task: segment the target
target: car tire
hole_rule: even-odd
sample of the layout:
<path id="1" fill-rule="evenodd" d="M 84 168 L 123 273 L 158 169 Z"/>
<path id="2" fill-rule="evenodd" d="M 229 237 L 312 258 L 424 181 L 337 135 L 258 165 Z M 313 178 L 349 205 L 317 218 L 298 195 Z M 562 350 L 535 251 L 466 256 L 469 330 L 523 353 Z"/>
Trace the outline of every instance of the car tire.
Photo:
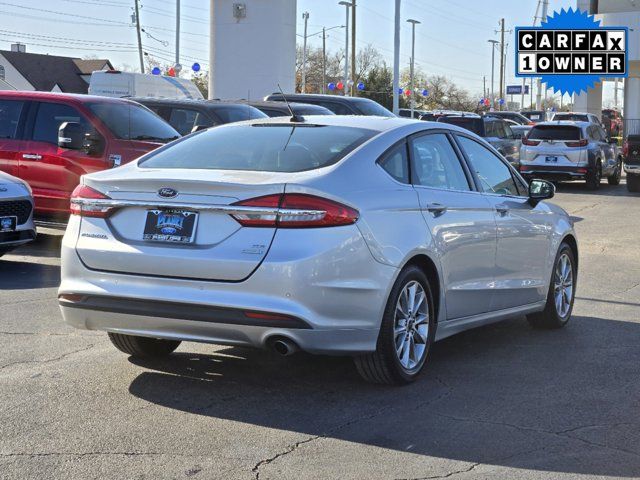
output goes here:
<path id="1" fill-rule="evenodd" d="M 620 184 L 622 173 L 622 160 L 618 159 L 616 165 L 615 169 L 613 174 L 607 177 L 608 184 L 614 186 L 616 186 Z"/>
<path id="2" fill-rule="evenodd" d="M 596 164 L 596 165 L 594 170 L 587 173 L 586 180 L 586 185 L 589 190 L 597 190 L 600 185 L 602 174 L 602 170 L 600 160 Z"/>
<path id="3" fill-rule="evenodd" d="M 181 341 L 159 339 L 121 334 L 108 332 L 109 339 L 117 349 L 134 357 L 143 358 L 157 358 L 166 356 L 170 354 L 180 345 Z"/>
<path id="4" fill-rule="evenodd" d="M 413 382 L 423 369 L 429 354 L 435 335 L 435 312 L 430 284 L 424 272 L 416 266 L 407 266 L 399 275 L 390 293 L 382 320 L 375 352 L 354 357 L 356 367 L 361 376 L 367 381 L 373 383 L 400 385 Z M 412 298 L 419 301 L 418 310 L 413 312 L 414 307 L 408 308 Z"/>
<path id="5" fill-rule="evenodd" d="M 543 311 L 527 315 L 527 319 L 531 326 L 538 329 L 555 329 L 564 327 L 570 319 L 574 302 L 577 277 L 577 271 L 574 252 L 568 244 L 563 242 L 560 246 L 555 259 L 552 273 L 545 307 Z M 567 261 L 570 268 L 568 275 L 564 266 Z M 561 298 L 557 297 L 556 293 L 561 294 Z M 571 291 L 566 291 L 568 286 Z"/>
<path id="6" fill-rule="evenodd" d="M 640 175 L 637 175 L 627 174 L 627 191 L 636 193 L 640 192 Z"/>

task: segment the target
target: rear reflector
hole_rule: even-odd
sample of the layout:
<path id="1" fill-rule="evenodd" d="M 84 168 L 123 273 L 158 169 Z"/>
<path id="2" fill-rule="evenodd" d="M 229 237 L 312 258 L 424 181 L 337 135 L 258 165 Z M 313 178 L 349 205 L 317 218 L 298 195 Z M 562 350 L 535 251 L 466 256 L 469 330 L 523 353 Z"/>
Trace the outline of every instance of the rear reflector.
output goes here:
<path id="1" fill-rule="evenodd" d="M 269 320 L 290 320 L 292 317 L 287 316 L 278 314 L 274 314 L 265 312 L 243 311 L 244 315 L 248 318 L 256 319 Z"/>
<path id="2" fill-rule="evenodd" d="M 578 141 L 569 141 L 565 142 L 565 145 L 568 147 L 583 147 L 588 145 L 588 140 L 586 139 L 582 139 Z"/>
<path id="3" fill-rule="evenodd" d="M 106 218 L 112 213 L 113 207 L 94 205 L 83 204 L 82 200 L 110 199 L 111 198 L 88 186 L 80 184 L 76 187 L 72 193 L 70 210 L 72 215 L 78 215 L 83 217 Z"/>
<path id="4" fill-rule="evenodd" d="M 86 299 L 87 297 L 86 295 L 78 294 L 60 294 L 58 297 L 59 301 L 64 301 L 74 303 L 79 303 Z"/>
<path id="5" fill-rule="evenodd" d="M 271 195 L 240 201 L 233 205 L 239 206 L 277 208 L 277 213 L 272 212 L 239 214 L 232 215 L 241 225 L 253 227 L 290 228 L 311 228 L 341 226 L 355 223 L 360 215 L 358 211 L 335 201 L 312 195 L 302 194 L 285 194 L 279 195 Z"/>
<path id="6" fill-rule="evenodd" d="M 585 174 L 587 173 L 587 169 L 585 168 L 578 168 L 577 171 L 578 173 Z"/>

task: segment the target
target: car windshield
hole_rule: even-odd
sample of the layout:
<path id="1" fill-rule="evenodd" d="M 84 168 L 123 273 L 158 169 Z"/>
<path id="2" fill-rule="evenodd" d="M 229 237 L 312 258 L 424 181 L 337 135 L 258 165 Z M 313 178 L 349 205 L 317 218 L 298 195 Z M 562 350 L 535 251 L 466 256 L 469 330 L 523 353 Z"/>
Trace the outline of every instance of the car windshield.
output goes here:
<path id="1" fill-rule="evenodd" d="M 267 124 L 239 125 L 212 129 L 190 136 L 168 148 L 153 153 L 138 165 L 148 168 L 176 168 L 199 169 L 243 170 L 278 172 L 297 172 L 315 169 L 334 164 L 367 140 L 376 135 L 376 131 L 358 128 L 347 128 L 340 126 L 295 125 L 283 123 Z"/>
<path id="2" fill-rule="evenodd" d="M 532 128 L 527 137 L 529 140 L 567 140 L 571 141 L 576 140 L 580 140 L 580 128 L 575 126 L 567 125 L 539 125 Z"/>
<path id="3" fill-rule="evenodd" d="M 396 116 L 387 109 L 378 103 L 372 100 L 366 99 L 354 99 L 356 108 L 364 115 L 371 116 L 394 117 Z"/>
<path id="4" fill-rule="evenodd" d="M 146 108 L 136 104 L 128 103 L 95 102 L 88 105 L 90 109 L 107 127 L 117 139 L 163 142 L 168 142 L 179 138 L 180 134 L 172 127 L 159 117 Z"/>
<path id="5" fill-rule="evenodd" d="M 461 117 L 443 116 L 438 119 L 438 122 L 442 122 L 452 124 L 466 129 L 481 136 L 483 135 L 482 128 L 482 119 L 478 118 L 470 117 Z"/>
<path id="6" fill-rule="evenodd" d="M 267 118 L 267 116 L 261 111 L 254 107 L 247 105 L 226 105 L 224 106 L 217 106 L 214 110 L 215 114 L 219 117 L 222 123 L 230 123 L 254 119 Z"/>
<path id="7" fill-rule="evenodd" d="M 588 116 L 585 114 L 575 114 L 563 113 L 559 113 L 554 116 L 553 120 L 575 121 L 589 121 Z"/>

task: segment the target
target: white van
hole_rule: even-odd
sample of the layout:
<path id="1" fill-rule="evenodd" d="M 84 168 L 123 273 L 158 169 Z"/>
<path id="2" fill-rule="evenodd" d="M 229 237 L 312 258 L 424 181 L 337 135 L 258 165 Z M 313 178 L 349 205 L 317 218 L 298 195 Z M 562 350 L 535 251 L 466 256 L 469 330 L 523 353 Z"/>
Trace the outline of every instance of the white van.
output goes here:
<path id="1" fill-rule="evenodd" d="M 112 70 L 109 71 L 94 71 L 91 75 L 88 92 L 92 95 L 111 97 L 147 97 L 181 99 L 203 99 L 201 92 L 194 83 L 187 79 L 165 76 L 116 71 Z"/>

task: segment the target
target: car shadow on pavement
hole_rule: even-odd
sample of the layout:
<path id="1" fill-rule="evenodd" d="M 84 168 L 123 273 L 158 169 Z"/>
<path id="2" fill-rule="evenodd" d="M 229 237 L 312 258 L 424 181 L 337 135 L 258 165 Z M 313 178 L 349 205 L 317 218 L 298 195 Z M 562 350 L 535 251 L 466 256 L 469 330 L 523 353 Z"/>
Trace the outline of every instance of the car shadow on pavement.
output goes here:
<path id="1" fill-rule="evenodd" d="M 637 477 L 640 472 L 640 437 L 638 433 L 637 400 L 640 396 L 640 351 L 637 347 L 640 324 L 589 317 L 575 317 L 566 329 L 555 331 L 532 330 L 522 318 L 469 331 L 436 343 L 425 374 L 413 384 L 403 387 L 372 386 L 360 380 L 349 358 L 316 357 L 302 354 L 282 359 L 264 351 L 225 347 L 213 354 L 174 353 L 169 359 L 158 361 L 130 359 L 132 363 L 144 369 L 132 382 L 128 391 L 135 396 L 162 407 L 192 414 L 246 423 L 316 437 L 333 438 L 408 454 L 522 469 L 604 476 Z M 384 462 L 386 451 L 380 450 L 380 462 Z"/>
<path id="2" fill-rule="evenodd" d="M 60 256 L 61 244 L 63 236 L 59 234 L 55 235 L 44 233 L 39 233 L 34 241 L 24 245 L 9 253 L 13 255 L 21 255 L 39 257 L 56 258 Z"/>
<path id="3" fill-rule="evenodd" d="M 56 265 L 40 264 L 35 263 L 0 259 L 0 290 L 14 290 L 25 289 L 52 288 L 60 285 L 60 267 Z"/>
<path id="4" fill-rule="evenodd" d="M 558 193 L 591 195 L 596 196 L 624 196 L 640 198 L 640 194 L 629 192 L 625 184 L 620 184 L 616 186 L 609 185 L 604 178 L 598 190 L 589 190 L 586 186 L 584 182 L 560 182 L 556 184 L 556 192 Z"/>

